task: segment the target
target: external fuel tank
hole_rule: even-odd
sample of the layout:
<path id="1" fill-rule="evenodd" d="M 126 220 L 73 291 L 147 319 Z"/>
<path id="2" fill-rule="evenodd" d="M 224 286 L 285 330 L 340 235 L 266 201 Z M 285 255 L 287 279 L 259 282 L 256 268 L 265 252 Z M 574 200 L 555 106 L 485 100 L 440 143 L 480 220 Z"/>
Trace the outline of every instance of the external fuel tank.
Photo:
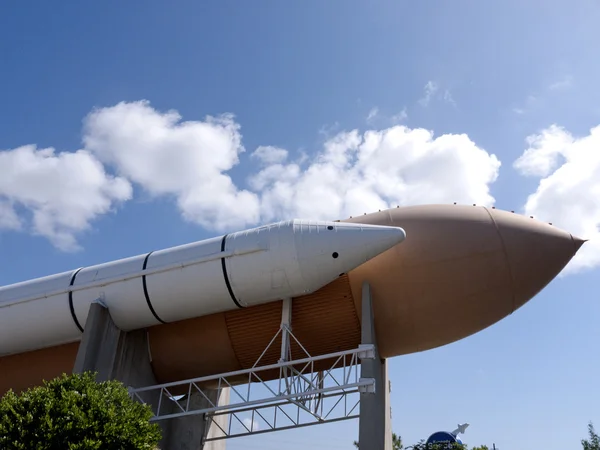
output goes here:
<path id="1" fill-rule="evenodd" d="M 345 273 L 342 269 L 329 283 L 309 293 L 294 293 L 292 305 L 292 332 L 312 355 L 354 348 L 360 344 L 361 288 L 363 282 L 369 282 L 372 289 L 375 327 L 380 354 L 386 358 L 435 348 L 469 336 L 507 317 L 532 298 L 560 273 L 584 242 L 565 231 L 531 218 L 509 212 L 485 207 L 452 205 L 423 205 L 390 209 L 343 220 L 336 224 L 372 225 L 402 229 L 407 239 Z M 278 330 L 281 318 L 281 301 L 253 301 L 247 307 L 231 309 L 197 317 L 147 325 L 150 352 L 154 373 L 159 383 L 249 368 L 253 365 Z M 19 390 L 72 370 L 78 342 L 0 357 L 0 394 L 10 388 Z M 275 347 L 260 360 L 265 364 L 276 363 L 280 351 Z M 198 284 L 198 297 L 203 288 Z"/>

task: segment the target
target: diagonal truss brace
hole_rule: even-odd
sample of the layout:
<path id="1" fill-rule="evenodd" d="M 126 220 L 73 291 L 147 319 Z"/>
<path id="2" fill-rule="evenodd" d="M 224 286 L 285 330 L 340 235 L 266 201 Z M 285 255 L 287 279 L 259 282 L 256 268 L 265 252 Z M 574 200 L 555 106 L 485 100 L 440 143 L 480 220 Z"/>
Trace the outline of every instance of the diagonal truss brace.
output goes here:
<path id="1" fill-rule="evenodd" d="M 193 415 L 205 415 L 205 419 L 218 430 L 216 434 L 204 441 L 216 440 L 357 418 L 360 393 L 375 393 L 375 379 L 360 377 L 361 360 L 376 358 L 375 344 L 361 344 L 357 348 L 318 356 L 311 356 L 294 335 L 291 326 L 291 299 L 284 299 L 282 306 L 282 319 L 280 328 L 276 334 L 251 368 L 232 372 L 139 388 L 129 388 L 130 396 L 143 403 L 147 393 L 159 394 L 158 404 L 152 406 L 154 415 L 150 421 L 158 421 Z M 260 362 L 269 349 L 276 341 L 281 335 L 281 350 L 279 362 L 261 366 Z M 220 406 L 209 393 L 223 388 L 230 388 L 230 404 Z M 292 339 L 307 356 L 293 361 L 290 344 Z M 265 382 L 263 373 L 279 370 L 279 376 L 274 380 Z M 189 402 L 194 393 L 204 399 L 201 408 L 197 402 Z M 223 427 L 216 419 L 224 415 L 228 416 L 227 427 Z M 323 361 L 328 361 L 327 369 L 322 371 Z M 255 429 L 256 420 L 260 422 L 261 428 Z M 187 393 L 178 399 L 175 394 Z M 317 362 L 321 370 L 315 371 Z"/>

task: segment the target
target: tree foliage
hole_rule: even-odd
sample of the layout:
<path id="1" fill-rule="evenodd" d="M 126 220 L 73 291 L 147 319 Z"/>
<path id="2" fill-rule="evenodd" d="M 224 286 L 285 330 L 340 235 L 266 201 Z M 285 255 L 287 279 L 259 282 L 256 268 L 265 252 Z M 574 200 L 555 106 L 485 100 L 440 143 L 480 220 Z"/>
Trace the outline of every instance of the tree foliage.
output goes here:
<path id="1" fill-rule="evenodd" d="M 403 449 L 402 438 L 398 435 L 394 433 L 392 433 L 392 449 L 395 450 L 401 450 Z"/>
<path id="2" fill-rule="evenodd" d="M 28 390 L 19 395 L 10 391 L 0 399 L 0 448 L 4 450 L 52 450 L 56 449 L 75 450 L 131 450 L 154 449 L 161 438 L 160 426 L 148 422 L 152 415 L 151 408 L 131 399 L 124 385 L 117 381 L 96 382 L 96 373 L 79 374 L 64 375 L 40 386 Z"/>
<path id="3" fill-rule="evenodd" d="M 442 446 L 435 444 L 426 444 L 426 440 L 421 440 L 416 444 L 404 448 L 402 445 L 402 440 L 400 436 L 393 433 L 393 450 L 432 450 L 447 449 L 446 445 Z M 600 450 L 600 437 L 596 432 L 591 421 L 588 425 L 588 438 L 581 441 L 584 450 Z M 451 445 L 451 449 L 462 450 L 467 450 L 467 445 L 455 443 Z M 482 445 L 473 447 L 469 450 L 490 450 L 487 445 Z M 354 447 L 359 448 L 358 442 L 354 440 Z"/>
<path id="4" fill-rule="evenodd" d="M 392 449 L 395 450 L 401 450 L 403 449 L 402 438 L 398 435 L 396 433 L 392 433 Z M 354 441 L 353 443 L 356 448 L 359 449 L 359 445 L 358 441 Z"/>
<path id="5" fill-rule="evenodd" d="M 581 441 L 584 450 L 600 450 L 600 438 L 596 432 L 592 423 L 590 422 L 588 425 L 588 438 Z"/>

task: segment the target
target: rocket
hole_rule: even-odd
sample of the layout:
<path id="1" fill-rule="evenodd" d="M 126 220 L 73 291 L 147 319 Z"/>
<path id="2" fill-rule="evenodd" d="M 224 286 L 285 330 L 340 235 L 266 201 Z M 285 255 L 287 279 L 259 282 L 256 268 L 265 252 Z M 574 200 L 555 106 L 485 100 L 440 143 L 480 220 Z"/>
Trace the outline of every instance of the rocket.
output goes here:
<path id="1" fill-rule="evenodd" d="M 439 347 L 470 336 L 513 314 L 549 284 L 575 255 L 584 241 L 561 229 L 535 219 L 499 209 L 466 205 L 420 205 L 390 209 L 331 222 L 298 220 L 287 221 L 177 247 L 0 288 L 0 395 L 10 388 L 17 391 L 72 370 L 90 302 L 103 301 L 118 327 L 124 330 L 145 329 L 148 337 L 148 350 L 156 382 L 162 383 L 251 368 L 280 328 L 283 298 L 292 298 L 292 332 L 312 356 L 357 348 L 360 343 L 362 287 L 366 281 L 371 287 L 375 334 L 380 357 L 389 358 Z M 275 364 L 280 356 L 278 352 L 265 353 L 260 363 Z M 303 357 L 299 349 L 292 348 L 292 358 Z"/>
<path id="2" fill-rule="evenodd" d="M 124 331 L 128 331 L 217 313 L 311 293 L 404 240 L 405 234 L 403 228 L 294 219 L 188 244 L 7 286 L 0 288 L 0 356 L 50 347 L 76 341 L 81 338 L 91 302 L 98 300 L 108 308 L 115 324 Z"/>
<path id="3" fill-rule="evenodd" d="M 452 435 L 456 437 L 458 437 L 458 434 L 465 434 L 466 428 L 471 424 L 467 423 L 462 423 L 464 424 L 457 424 L 457 428 L 451 432 Z"/>

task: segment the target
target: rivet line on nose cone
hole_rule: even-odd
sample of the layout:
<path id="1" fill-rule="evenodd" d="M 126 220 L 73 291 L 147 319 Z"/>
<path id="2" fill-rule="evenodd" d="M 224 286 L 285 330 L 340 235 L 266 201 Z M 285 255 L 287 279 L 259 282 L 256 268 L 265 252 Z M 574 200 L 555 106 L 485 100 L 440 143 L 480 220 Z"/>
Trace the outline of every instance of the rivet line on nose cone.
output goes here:
<path id="1" fill-rule="evenodd" d="M 506 244 L 496 221 L 494 217 L 488 209 L 489 208 L 484 207 L 489 216 L 491 221 L 495 228 L 500 242 L 511 284 L 512 302 L 512 309 L 511 313 L 515 311 L 516 307 L 516 285 L 515 276 L 511 267 L 507 249 Z"/>
<path id="2" fill-rule="evenodd" d="M 152 305 L 147 288 L 146 275 L 142 275 L 142 280 L 143 290 L 146 301 L 149 308 L 154 317 L 161 323 L 165 324 L 168 322 L 163 321 L 158 315 Z M 153 252 L 149 252 L 146 256 L 144 260 L 142 270 L 146 271 L 148 261 L 150 256 Z"/>
<path id="3" fill-rule="evenodd" d="M 81 326 L 80 322 L 79 322 L 74 310 L 73 298 L 73 294 L 71 290 L 69 290 L 68 298 L 70 311 L 75 324 L 79 330 L 83 333 L 84 331 L 83 327 Z M 73 274 L 71 278 L 69 286 L 73 286 L 77 275 L 83 268 L 78 268 Z"/>
<path id="4" fill-rule="evenodd" d="M 244 308 L 239 302 L 233 292 L 227 272 L 225 258 L 221 258 L 221 262 L 223 275 L 225 283 L 231 298 L 238 308 Z M 224 235 L 221 242 L 221 252 L 225 252 L 226 239 L 228 235 Z"/>

